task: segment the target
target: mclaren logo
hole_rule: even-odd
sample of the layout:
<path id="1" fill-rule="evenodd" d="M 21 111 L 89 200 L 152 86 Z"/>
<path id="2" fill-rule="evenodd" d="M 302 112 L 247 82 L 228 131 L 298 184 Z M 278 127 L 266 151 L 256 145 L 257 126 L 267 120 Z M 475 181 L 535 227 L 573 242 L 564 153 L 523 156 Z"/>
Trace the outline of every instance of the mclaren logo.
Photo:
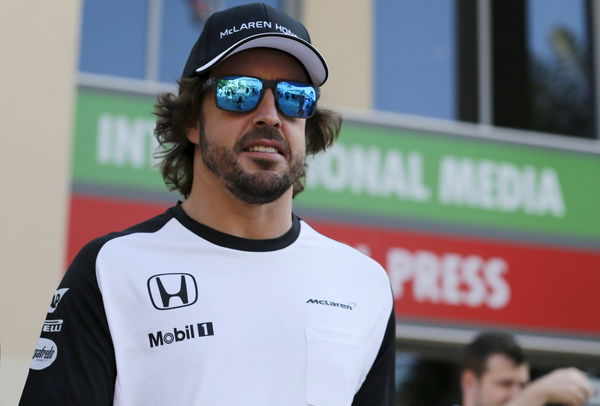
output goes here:
<path id="1" fill-rule="evenodd" d="M 315 299 L 308 299 L 306 303 L 309 304 L 316 304 L 335 307 L 342 308 L 340 309 L 352 310 L 356 307 L 356 303 L 345 304 L 327 300 Z"/>
<path id="2" fill-rule="evenodd" d="M 197 285 L 193 276 L 186 273 L 170 273 L 166 274 L 161 274 L 150 277 L 147 282 L 148 291 L 152 303 L 155 308 L 159 310 L 167 310 L 193 305 L 197 300 Z"/>

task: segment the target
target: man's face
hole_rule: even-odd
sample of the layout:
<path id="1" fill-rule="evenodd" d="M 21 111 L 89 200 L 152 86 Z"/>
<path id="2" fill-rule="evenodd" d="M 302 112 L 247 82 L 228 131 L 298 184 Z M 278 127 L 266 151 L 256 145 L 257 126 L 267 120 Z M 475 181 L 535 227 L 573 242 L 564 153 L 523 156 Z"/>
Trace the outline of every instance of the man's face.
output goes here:
<path id="1" fill-rule="evenodd" d="M 487 367 L 481 377 L 476 378 L 475 393 L 476 391 L 475 400 L 476 398 L 475 406 L 503 406 L 521 391 L 529 379 L 529 368 L 527 364 L 516 365 L 512 360 L 501 354 L 492 354 L 487 361 Z"/>
<path id="2" fill-rule="evenodd" d="M 215 106 L 214 90 L 210 89 L 203 99 L 203 118 L 199 136 L 199 144 L 200 156 L 204 167 L 211 172 L 207 176 L 214 176 L 238 199 L 251 204 L 264 204 L 274 201 L 287 192 L 291 194 L 291 186 L 304 173 L 305 159 L 305 120 L 285 116 L 277 110 L 272 89 L 267 89 L 258 107 L 250 112 L 241 113 L 224 111 Z M 303 68 L 296 59 L 285 53 L 269 49 L 251 49 L 234 55 L 213 69 L 210 76 L 245 75 L 268 79 L 287 79 L 303 82 L 309 81 Z"/>

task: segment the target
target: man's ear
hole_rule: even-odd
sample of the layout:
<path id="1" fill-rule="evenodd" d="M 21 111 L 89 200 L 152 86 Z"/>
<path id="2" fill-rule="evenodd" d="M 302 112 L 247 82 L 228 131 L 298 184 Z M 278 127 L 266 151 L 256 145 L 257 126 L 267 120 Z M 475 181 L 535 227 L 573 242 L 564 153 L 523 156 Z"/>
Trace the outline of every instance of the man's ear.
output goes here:
<path id="1" fill-rule="evenodd" d="M 479 380 L 480 377 L 471 369 L 466 369 L 462 371 L 460 378 L 460 384 L 462 392 L 462 406 L 472 406 L 478 403 L 477 399 L 479 396 L 479 389 L 478 387 L 480 383 Z"/>
<path id="2" fill-rule="evenodd" d="M 189 128 L 187 128 L 186 133 L 186 137 L 191 143 L 195 144 L 199 144 L 199 129 L 197 124 L 196 126 Z"/>
<path id="3" fill-rule="evenodd" d="M 460 382 L 463 393 L 467 392 L 469 389 L 474 387 L 477 383 L 477 377 L 475 374 L 473 370 L 469 369 L 464 369 L 461 374 L 461 378 Z"/>

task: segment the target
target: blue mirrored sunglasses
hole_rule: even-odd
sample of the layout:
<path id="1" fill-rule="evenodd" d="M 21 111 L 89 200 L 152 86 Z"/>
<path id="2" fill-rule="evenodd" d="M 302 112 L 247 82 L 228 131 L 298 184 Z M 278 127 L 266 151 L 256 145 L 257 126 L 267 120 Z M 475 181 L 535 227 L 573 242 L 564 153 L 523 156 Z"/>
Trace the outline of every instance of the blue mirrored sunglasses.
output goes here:
<path id="1" fill-rule="evenodd" d="M 314 114 L 319 96 L 319 89 L 309 84 L 287 80 L 269 80 L 247 76 L 226 76 L 217 78 L 209 77 L 201 89 L 205 90 L 214 85 L 216 105 L 222 110 L 234 112 L 248 112 L 254 110 L 259 104 L 266 89 L 272 89 L 275 96 L 275 103 L 280 112 L 290 117 L 306 119 Z"/>

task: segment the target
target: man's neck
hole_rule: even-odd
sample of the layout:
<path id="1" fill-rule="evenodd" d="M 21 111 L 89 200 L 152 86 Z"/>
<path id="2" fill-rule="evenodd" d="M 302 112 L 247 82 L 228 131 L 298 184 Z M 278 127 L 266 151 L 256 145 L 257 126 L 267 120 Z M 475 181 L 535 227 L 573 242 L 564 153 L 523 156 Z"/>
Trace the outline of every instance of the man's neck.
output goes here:
<path id="1" fill-rule="evenodd" d="M 270 203 L 259 205 L 246 203 L 236 198 L 226 190 L 221 193 L 212 194 L 193 193 L 183 202 L 182 207 L 189 216 L 200 223 L 219 231 L 239 237 L 251 239 L 268 239 L 280 237 L 292 227 L 292 188 L 278 199 Z"/>

